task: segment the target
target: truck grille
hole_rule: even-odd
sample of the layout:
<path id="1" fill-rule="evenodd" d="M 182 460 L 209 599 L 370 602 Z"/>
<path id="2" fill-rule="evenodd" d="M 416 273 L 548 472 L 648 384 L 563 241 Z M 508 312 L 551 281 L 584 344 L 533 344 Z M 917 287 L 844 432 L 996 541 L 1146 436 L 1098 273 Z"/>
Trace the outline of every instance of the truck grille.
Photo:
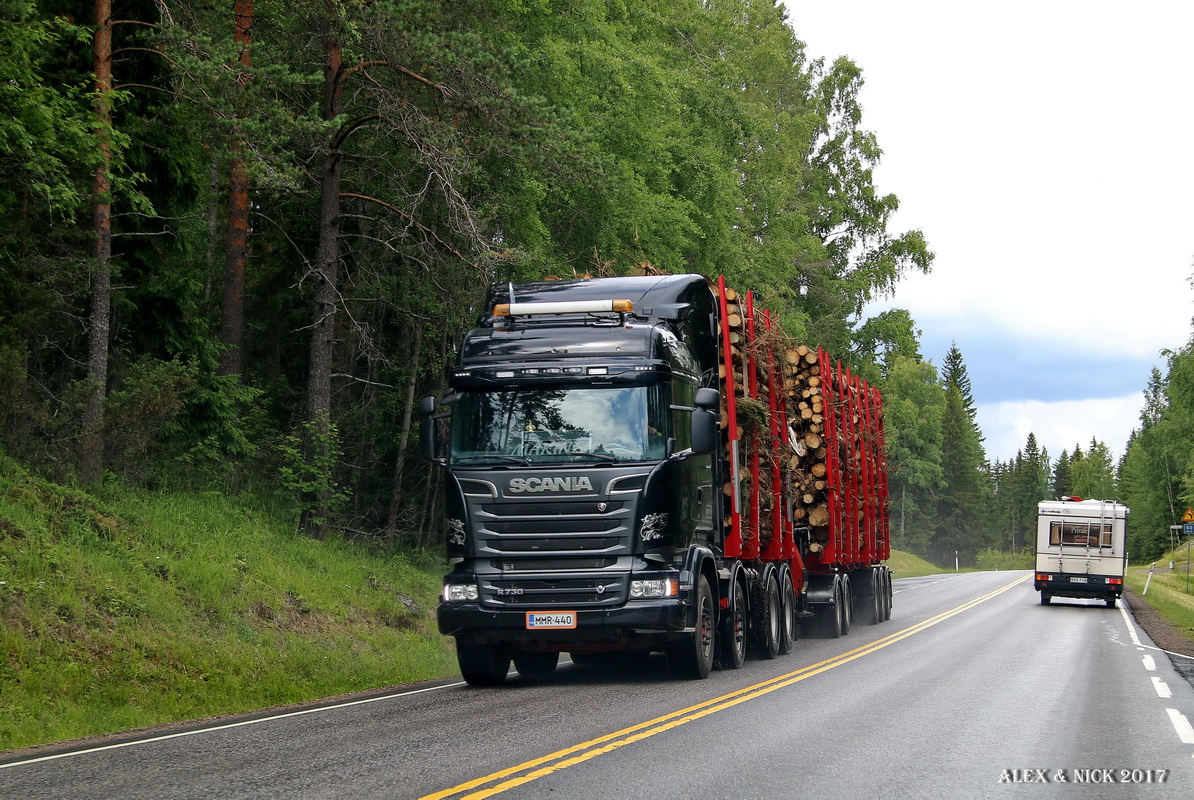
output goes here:
<path id="1" fill-rule="evenodd" d="M 617 547 L 623 541 L 616 537 L 581 537 L 564 539 L 536 537 L 527 539 L 518 538 L 502 539 L 491 538 L 485 543 L 488 548 L 495 551 L 512 553 L 578 551 L 607 551 Z"/>
<path id="2" fill-rule="evenodd" d="M 493 606 L 590 608 L 619 605 L 626 601 L 628 593 L 628 575 L 618 575 L 559 578 L 520 578 L 484 579 L 481 583 L 481 599 L 484 604 Z"/>
<path id="3" fill-rule="evenodd" d="M 621 510 L 626 503 L 619 501 L 607 502 L 604 509 L 598 509 L 599 503 L 593 500 L 592 502 L 554 502 L 488 503 L 481 506 L 482 512 L 495 516 L 540 516 L 583 516 L 611 515 Z"/>
<path id="4" fill-rule="evenodd" d="M 546 571 L 569 570 L 592 570 L 603 569 L 613 566 L 617 563 L 617 558 L 612 557 L 592 558 L 577 557 L 573 558 L 549 558 L 521 557 L 516 559 L 494 559 L 490 562 L 494 568 L 503 571 Z"/>

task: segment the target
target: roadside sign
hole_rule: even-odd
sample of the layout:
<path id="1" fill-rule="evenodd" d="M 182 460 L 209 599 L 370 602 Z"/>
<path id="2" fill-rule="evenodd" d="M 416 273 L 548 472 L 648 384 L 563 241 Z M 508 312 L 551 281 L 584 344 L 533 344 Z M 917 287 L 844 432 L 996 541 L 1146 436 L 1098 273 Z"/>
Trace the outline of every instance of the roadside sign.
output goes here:
<path id="1" fill-rule="evenodd" d="M 1188 522 L 1183 524 L 1183 534 L 1187 536 L 1194 536 L 1194 522 Z"/>
<path id="2" fill-rule="evenodd" d="M 1183 523 L 1194 523 L 1194 508 L 1188 507 L 1185 513 L 1182 518 Z"/>

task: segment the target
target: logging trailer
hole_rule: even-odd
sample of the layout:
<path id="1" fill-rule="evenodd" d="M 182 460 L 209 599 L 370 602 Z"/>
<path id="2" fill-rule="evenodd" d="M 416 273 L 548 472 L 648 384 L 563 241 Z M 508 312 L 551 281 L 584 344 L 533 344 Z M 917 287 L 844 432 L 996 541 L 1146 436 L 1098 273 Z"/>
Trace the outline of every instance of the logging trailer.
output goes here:
<path id="1" fill-rule="evenodd" d="M 452 571 L 446 576 L 437 615 L 440 632 L 455 637 L 460 671 L 472 686 L 504 683 L 511 661 L 524 679 L 541 679 L 555 670 L 561 652 L 577 663 L 600 662 L 619 652 L 663 652 L 675 677 L 705 678 L 713 666 L 738 669 L 748 653 L 768 659 L 791 651 L 800 629 L 831 637 L 846 634 L 853 622 L 881 623 L 891 614 L 890 544 L 881 396 L 824 351 L 791 345 L 749 295 L 694 274 L 512 283 L 492 287 L 479 326 L 465 335 L 444 398 L 423 397 L 422 455 L 445 472 L 446 548 Z"/>

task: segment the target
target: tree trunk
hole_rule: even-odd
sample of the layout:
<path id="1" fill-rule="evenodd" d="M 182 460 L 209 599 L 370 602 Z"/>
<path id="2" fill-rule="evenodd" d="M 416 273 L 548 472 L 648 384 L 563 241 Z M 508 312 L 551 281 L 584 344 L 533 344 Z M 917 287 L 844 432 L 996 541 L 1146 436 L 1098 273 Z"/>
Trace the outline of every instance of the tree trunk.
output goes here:
<path id="1" fill-rule="evenodd" d="M 231 145 L 232 154 L 229 177 L 229 216 L 222 313 L 221 342 L 224 346 L 221 356 L 220 375 L 243 375 L 244 315 L 244 293 L 249 233 L 249 178 L 243 152 L 243 142 L 235 138 Z M 241 69 L 237 79 L 237 85 L 242 94 L 250 79 L 252 32 L 254 17 L 253 0 L 234 0 L 234 41 L 240 46 L 239 59 Z"/>
<path id="2" fill-rule="evenodd" d="M 397 520 L 401 497 L 401 488 L 405 458 L 412 426 L 412 413 L 414 405 L 414 397 L 417 386 L 419 360 L 421 352 L 423 329 L 422 320 L 416 320 L 414 326 L 410 370 L 407 381 L 405 402 L 399 437 L 399 441 L 392 484 L 392 489 L 387 519 L 387 543 L 392 543 L 397 527 Z"/>
<path id="3" fill-rule="evenodd" d="M 107 381 L 111 307 L 111 212 L 110 183 L 111 151 L 110 130 L 112 118 L 110 95 L 112 88 L 111 60 L 112 40 L 111 0 L 96 0 L 95 7 L 96 32 L 94 41 L 97 145 L 100 157 L 93 184 L 94 271 L 92 281 L 89 321 L 88 394 L 82 422 L 80 477 L 84 483 L 95 485 L 102 482 L 104 459 L 104 402 Z"/>
<path id="4" fill-rule="evenodd" d="M 314 316 L 309 356 L 308 415 L 308 450 L 310 463 L 330 469 L 331 451 L 331 385 L 339 273 L 339 211 L 341 180 L 340 138 L 338 134 L 330 139 L 325 150 L 321 175 L 321 193 L 318 224 L 319 238 L 315 264 L 317 284 L 315 291 Z M 325 72 L 323 115 L 325 122 L 335 119 L 342 111 L 342 70 L 340 37 L 329 14 L 329 30 L 324 34 Z M 304 503 L 306 517 L 305 528 L 309 534 L 321 540 L 325 535 L 331 502 L 331 475 L 324 475 L 323 488 Z"/>

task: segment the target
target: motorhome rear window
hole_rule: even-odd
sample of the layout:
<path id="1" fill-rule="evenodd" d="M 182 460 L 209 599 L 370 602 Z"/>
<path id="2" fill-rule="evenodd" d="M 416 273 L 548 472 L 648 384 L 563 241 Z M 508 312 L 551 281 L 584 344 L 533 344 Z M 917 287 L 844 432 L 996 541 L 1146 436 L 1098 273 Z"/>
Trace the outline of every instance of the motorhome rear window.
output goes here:
<path id="1" fill-rule="evenodd" d="M 1112 527 L 1110 523 L 1078 522 L 1074 521 L 1052 520 L 1050 527 L 1050 544 L 1055 545 L 1068 545 L 1088 547 L 1112 548 Z"/>

